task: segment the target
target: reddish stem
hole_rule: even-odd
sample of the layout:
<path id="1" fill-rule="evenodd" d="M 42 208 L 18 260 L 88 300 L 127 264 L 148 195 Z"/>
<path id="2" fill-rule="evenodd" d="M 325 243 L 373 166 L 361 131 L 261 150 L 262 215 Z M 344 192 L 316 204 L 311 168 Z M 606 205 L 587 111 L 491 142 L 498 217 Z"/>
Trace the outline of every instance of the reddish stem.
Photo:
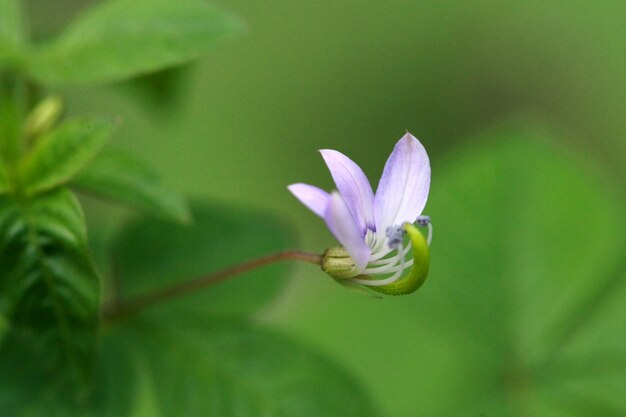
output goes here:
<path id="1" fill-rule="evenodd" d="M 146 294 L 124 300 L 115 300 L 104 305 L 102 315 L 104 321 L 114 321 L 139 312 L 147 308 L 197 291 L 209 286 L 217 284 L 230 278 L 273 263 L 289 260 L 306 262 L 317 265 L 321 265 L 322 256 L 315 254 L 298 251 L 284 251 L 254 259 L 198 278 L 153 291 Z"/>

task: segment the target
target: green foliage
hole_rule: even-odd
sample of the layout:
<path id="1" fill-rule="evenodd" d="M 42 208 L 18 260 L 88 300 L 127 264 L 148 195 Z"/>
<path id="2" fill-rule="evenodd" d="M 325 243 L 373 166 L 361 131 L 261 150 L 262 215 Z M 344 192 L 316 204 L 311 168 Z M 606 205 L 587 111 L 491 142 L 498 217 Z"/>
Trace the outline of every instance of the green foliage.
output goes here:
<path id="1" fill-rule="evenodd" d="M 526 129 L 506 128 L 486 132 L 438 161 L 425 214 L 432 216 L 434 227 L 429 278 L 416 297 L 377 303 L 331 291 L 318 295 L 325 300 L 325 309 L 320 309 L 317 301 L 295 300 L 296 308 L 281 311 L 280 321 L 290 321 L 289 329 L 337 352 L 339 357 L 360 373 L 380 401 L 392 407 L 396 415 L 518 417 L 523 416 L 570 417 L 626 415 L 626 376 L 624 360 L 626 349 L 626 317 L 624 259 L 626 226 L 617 186 L 595 172 L 592 163 L 556 145 L 550 135 Z M 355 327 L 354 316 L 367 325 Z M 311 288 L 298 288 L 307 295 Z M 338 340 L 336 334 L 341 334 L 347 341 Z"/>
<path id="2" fill-rule="evenodd" d="M 38 139 L 33 148 L 22 160 L 19 167 L 20 181 L 25 193 L 31 195 L 54 188 L 67 182 L 80 172 L 100 150 L 111 135 L 111 125 L 100 121 L 83 119 L 67 122 Z"/>
<path id="3" fill-rule="evenodd" d="M 143 400 L 142 393 L 143 383 L 142 379 L 147 370 L 143 364 L 143 359 L 139 356 L 135 345 L 124 336 L 122 329 L 108 329 L 102 337 L 94 372 L 97 377 L 90 402 L 90 409 L 94 417 L 140 417 L 136 411 L 138 407 L 134 405 Z M 160 416 L 157 411 L 151 416 L 146 417 Z"/>
<path id="4" fill-rule="evenodd" d="M 69 404 L 77 404 L 84 400 L 90 382 L 99 307 L 99 280 L 88 257 L 83 215 L 74 196 L 67 189 L 59 189 L 30 201 L 16 202 L 4 197 L 0 201 L 0 312 L 9 322 L 10 330 L 0 346 L 0 380 L 3 396 L 0 402 L 4 415 L 17 415 L 18 410 L 30 407 L 33 401 L 47 401 L 62 396 Z M 17 367 L 16 363 L 23 364 L 25 368 Z"/>
<path id="5" fill-rule="evenodd" d="M 376 415 L 371 403 L 353 380 L 338 367 L 321 356 L 277 334 L 244 323 L 225 320 L 215 321 L 202 316 L 188 315 L 178 312 L 170 315 L 149 315 L 126 324 L 108 335 L 109 343 L 121 342 L 126 350 L 108 351 L 110 368 L 106 371 L 114 375 L 123 375 L 136 383 L 125 392 L 114 392 L 120 380 L 113 381 L 113 387 L 99 387 L 99 404 L 108 407 L 107 413 L 101 412 L 99 416 L 124 417 L 133 409 L 136 416 L 154 415 L 144 410 L 155 409 L 160 415 L 193 416 L 286 416 L 367 417 Z M 115 399 L 121 400 L 129 409 L 124 410 L 115 403 Z M 135 372 L 134 376 L 127 375 L 129 368 Z"/>
<path id="6" fill-rule="evenodd" d="M 8 191 L 9 191 L 11 186 L 8 174 L 6 170 L 5 164 L 0 160 L 0 196 Z"/>
<path id="7" fill-rule="evenodd" d="M 201 0 L 109 0 L 86 11 L 55 40 L 32 46 L 23 39 L 19 1 L 0 0 L 0 72 L 0 92 L 0 415 L 15 417 L 45 416 L 115 417 L 153 415 L 199 416 L 214 415 L 266 416 L 271 415 L 365 417 L 376 415 L 371 403 L 357 385 L 338 367 L 317 354 L 278 335 L 243 321 L 242 317 L 257 311 L 279 292 L 290 269 L 282 264 L 248 274 L 245 279 L 224 283 L 132 318 L 105 314 L 117 304 L 109 302 L 103 316 L 106 326 L 101 330 L 100 280 L 90 258 L 82 209 L 67 184 L 159 215 L 130 223 L 112 245 L 114 302 L 119 302 L 274 251 L 283 250 L 294 241 L 282 222 L 260 212 L 200 204 L 194 205 L 194 227 L 182 226 L 190 217 L 185 201 L 165 188 L 157 174 L 130 156 L 109 151 L 97 156 L 113 131 L 109 123 L 79 118 L 57 124 L 62 114 L 62 101 L 54 96 L 35 106 L 42 88 L 35 81 L 49 84 L 106 83 L 134 78 L 154 92 L 154 81 L 171 80 L 172 91 L 158 92 L 163 99 L 171 98 L 180 66 L 200 57 L 215 41 L 239 30 L 240 24 L 231 16 Z"/>
<path id="8" fill-rule="evenodd" d="M 265 213 L 231 207 L 222 207 L 196 202 L 192 207 L 193 224 L 186 226 L 155 218 L 138 219 L 124 227 L 122 232 L 112 245 L 115 280 L 123 297 L 130 297 L 232 266 L 246 260 L 292 247 L 294 238 L 283 222 Z M 210 289 L 171 302 L 160 307 L 206 314 L 248 314 L 263 306 L 280 291 L 291 268 L 288 264 L 270 266 L 249 273 L 243 278 L 222 283 Z"/>
<path id="9" fill-rule="evenodd" d="M 321 356 L 278 335 L 226 316 L 249 314 L 265 304 L 279 289 L 290 268 L 276 266 L 247 274 L 243 277 L 153 308 L 137 317 L 120 323 L 108 332 L 105 339 L 107 368 L 100 372 L 105 375 L 95 389 L 95 405 L 99 415 L 124 416 L 130 413 L 137 416 L 150 415 L 155 411 L 164 415 L 194 416 L 199 415 L 218 416 L 235 414 L 245 416 L 283 415 L 366 416 L 376 415 L 370 400 L 344 371 Z M 124 227 L 119 238 L 112 242 L 117 288 L 122 299 L 139 295 L 180 282 L 183 277 L 199 276 L 262 254 L 283 249 L 293 240 L 280 221 L 260 212 L 196 203 L 192 205 L 193 227 L 188 227 L 158 219 L 140 219 Z M 121 379 L 128 382 L 124 391 L 118 387 Z"/>
<path id="10" fill-rule="evenodd" d="M 481 138 L 486 142 L 479 151 L 453 160 L 450 168 L 434 186 L 430 209 L 439 221 L 437 242 L 433 249 L 433 280 L 432 292 L 440 294 L 438 301 L 428 307 L 430 311 L 444 313 L 433 316 L 433 320 L 447 324 L 447 329 L 465 342 L 456 347 L 468 362 L 463 372 L 472 383 L 465 385 L 464 397 L 471 402 L 459 401 L 457 413 L 473 403 L 477 411 L 491 409 L 495 403 L 498 416 L 538 415 L 551 417 L 561 407 L 554 396 L 572 381 L 549 378 L 555 364 L 568 360 L 567 347 L 578 335 L 570 323 L 573 318 L 579 325 L 598 326 L 604 318 L 591 316 L 591 312 L 608 301 L 610 293 L 596 298 L 597 292 L 621 279 L 614 271 L 624 268 L 625 226 L 620 208 L 608 192 L 612 191 L 580 163 L 563 156 L 563 151 L 550 145 L 544 134 L 497 130 Z M 626 414 L 626 403 L 623 396 L 614 396 L 608 391 L 596 400 L 607 406 L 615 403 Z M 600 355 L 610 341 L 603 339 L 588 347 L 585 356 Z M 585 300 L 593 300 L 592 310 L 580 309 Z M 609 382 L 608 375 L 598 374 L 596 378 Z M 584 397 L 591 393 L 585 389 L 580 394 Z M 621 384 L 626 387 L 626 380 L 622 375 Z"/>
<path id="11" fill-rule="evenodd" d="M 112 200 L 121 202 L 150 212 L 185 223 L 189 221 L 190 217 L 186 203 L 181 197 L 163 186 L 161 179 L 153 170 L 142 162 L 131 156 L 121 152 L 105 151 L 100 155 L 71 182 L 81 190 L 84 190 Z"/>
<path id="12" fill-rule="evenodd" d="M 3 341 L 6 334 L 8 333 L 9 329 L 9 323 L 2 313 L 0 313 L 0 345 L 1 345 Z"/>
<path id="13" fill-rule="evenodd" d="M 117 89 L 124 92 L 130 97 L 136 100 L 141 104 L 147 106 L 152 110 L 158 112 L 162 112 L 162 116 L 168 119 L 176 118 L 184 107 L 184 102 L 190 90 L 190 80 L 195 68 L 193 64 L 184 65 L 168 68 L 133 78 L 125 82 L 120 83 L 116 85 Z"/>
<path id="14" fill-rule="evenodd" d="M 234 17 L 202 0 L 182 0 L 173 2 L 168 0 L 110 0 L 90 9 L 65 30 L 55 41 L 37 50 L 30 62 L 30 70 L 37 79 L 47 83 L 101 83 L 117 81 L 196 60 L 206 53 L 217 40 L 240 30 L 240 23 Z"/>
<path id="15" fill-rule="evenodd" d="M 16 44 L 20 42 L 22 37 L 21 16 L 21 8 L 19 0 L 0 0 L 0 39 L 7 43 Z"/>
<path id="16" fill-rule="evenodd" d="M 64 397 L 67 381 L 51 381 L 51 375 L 68 375 L 69 369 L 46 369 L 40 362 L 48 356 L 30 350 L 40 348 L 43 329 L 37 329 L 28 340 L 20 340 L 21 333 L 13 331 L 0 347 L 0 412 L 17 417 L 35 415 L 62 416 L 67 415 L 103 417 L 150 416 L 156 414 L 186 416 L 218 416 L 235 414 L 250 417 L 271 415 L 365 417 L 377 415 L 371 402 L 356 383 L 339 367 L 321 356 L 281 336 L 237 319 L 227 319 L 228 315 L 250 313 L 265 303 L 274 294 L 288 272 L 287 268 L 276 268 L 243 276 L 238 286 L 226 284 L 146 312 L 132 319 L 116 322 L 106 327 L 95 365 L 93 387 L 85 381 L 77 386 L 84 388 L 73 398 Z M 226 210 L 195 203 L 193 212 L 197 227 L 190 228 L 156 219 L 139 220 L 124 230 L 122 236 L 113 245 L 120 289 L 124 296 L 131 296 L 171 284 L 173 274 L 199 274 L 230 264 L 242 258 L 282 248 L 291 240 L 283 225 L 270 217 L 253 211 Z M 48 211 L 41 223 L 62 236 L 62 226 L 52 224 L 51 219 L 61 218 L 64 224 L 76 215 Z M 206 249 L 206 233 L 221 233 L 228 237 Z M 83 343 L 92 339 L 78 333 L 75 323 L 71 323 L 71 341 Z M 14 219 L 20 211 L 7 209 L 4 218 Z M 44 195 L 39 196 L 41 208 L 54 206 L 51 201 L 43 201 Z M 74 233 L 66 232 L 68 241 L 78 240 Z M 14 229 L 11 221 L 5 221 L 6 231 Z M 22 322 L 13 319 L 13 328 L 21 328 Z M 58 290 L 76 299 L 66 287 Z M 58 272 L 69 273 L 64 268 L 55 268 Z M 63 189 L 58 196 L 70 196 Z M 257 232 L 269 238 L 259 240 Z M 39 305 L 36 298 L 30 305 Z"/>
<path id="17" fill-rule="evenodd" d="M 0 69 L 0 153 L 1 157 L 0 160 L 3 163 L 14 161 L 17 156 L 18 151 L 16 144 L 21 128 L 19 119 L 20 115 L 19 105 L 17 100 L 18 90 L 13 74 L 2 73 Z M 0 68 L 1 66 L 1 57 L 0 59 Z"/>
<path id="18" fill-rule="evenodd" d="M 99 373 L 103 376 L 96 386 L 94 404 L 98 416 L 151 415 L 156 412 L 164 415 L 191 416 L 203 415 L 212 416 L 232 415 L 253 416 L 279 415 L 300 416 L 316 415 L 350 417 L 376 415 L 373 405 L 357 384 L 338 367 L 321 356 L 276 334 L 241 321 L 225 318 L 252 313 L 274 296 L 290 269 L 280 265 L 249 273 L 243 277 L 153 308 L 138 317 L 119 323 L 107 333 L 101 360 L 107 364 Z M 193 226 L 189 227 L 159 219 L 139 219 L 124 227 L 120 236 L 112 242 L 115 286 L 123 300 L 180 282 L 185 277 L 199 276 L 238 263 L 242 260 L 286 248 L 293 239 L 280 221 L 260 212 L 196 203 L 192 205 Z M 120 389 L 120 379 L 128 383 Z"/>
<path id="19" fill-rule="evenodd" d="M 20 51 L 23 40 L 20 0 L 0 0 L 0 70 L 2 67 L 2 61 L 6 61 L 11 62 L 16 58 Z"/>

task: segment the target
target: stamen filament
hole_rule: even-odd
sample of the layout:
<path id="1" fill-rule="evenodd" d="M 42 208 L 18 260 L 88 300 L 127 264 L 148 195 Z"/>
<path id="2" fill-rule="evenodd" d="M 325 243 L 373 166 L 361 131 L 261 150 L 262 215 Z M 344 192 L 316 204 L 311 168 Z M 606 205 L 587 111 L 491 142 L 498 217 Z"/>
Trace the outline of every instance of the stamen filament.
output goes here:
<path id="1" fill-rule="evenodd" d="M 432 222 L 429 222 L 428 225 L 428 232 L 427 243 L 429 247 L 430 245 L 432 240 L 433 230 Z"/>
<path id="2" fill-rule="evenodd" d="M 379 280 L 367 280 L 355 278 L 351 279 L 352 282 L 363 285 L 370 286 L 382 286 L 390 284 L 398 280 L 401 276 L 405 268 L 405 262 L 404 257 L 401 257 L 400 267 L 401 268 L 390 277 L 385 279 Z"/>
<path id="3" fill-rule="evenodd" d="M 389 258 L 387 263 L 377 267 L 372 267 L 364 269 L 364 273 L 368 275 L 375 274 L 379 274 L 386 273 L 390 269 L 397 265 L 403 257 L 403 251 L 397 250 L 396 254 L 393 258 Z"/>
<path id="4" fill-rule="evenodd" d="M 378 261 L 382 262 L 386 260 L 381 258 L 383 258 L 393 251 L 393 249 L 388 249 L 390 250 L 384 250 L 380 252 L 378 252 L 370 257 L 370 263 L 377 261 Z M 372 252 L 376 252 L 376 251 L 375 247 L 372 251 Z"/>
<path id="5" fill-rule="evenodd" d="M 413 265 L 413 259 L 409 259 L 404 262 L 404 264 L 400 265 L 395 264 L 390 266 L 387 266 L 387 269 L 383 270 L 378 270 L 378 268 L 370 268 L 366 269 L 363 273 L 367 275 L 371 275 L 374 274 L 378 275 L 384 273 L 389 273 L 398 271 L 402 265 L 402 269 L 405 269 Z"/>
<path id="6" fill-rule="evenodd" d="M 396 257 L 394 256 L 395 257 L 381 259 L 379 260 L 371 261 L 367 264 L 369 265 L 380 266 L 389 264 L 391 262 L 395 263 L 396 261 Z M 404 247 L 404 249 L 402 255 L 405 256 L 407 255 L 411 248 L 410 242 L 405 249 Z M 389 253 L 387 251 L 386 255 Z"/>

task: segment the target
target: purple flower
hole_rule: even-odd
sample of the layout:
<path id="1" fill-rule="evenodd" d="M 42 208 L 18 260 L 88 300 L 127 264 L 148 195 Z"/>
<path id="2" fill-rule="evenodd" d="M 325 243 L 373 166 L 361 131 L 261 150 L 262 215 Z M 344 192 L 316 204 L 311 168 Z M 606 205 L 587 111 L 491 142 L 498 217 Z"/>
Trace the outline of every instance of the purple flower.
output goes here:
<path id="1" fill-rule="evenodd" d="M 412 224 L 419 220 L 420 225 L 430 225 L 429 218 L 421 215 L 428 197 L 431 173 L 429 159 L 425 149 L 416 138 L 407 132 L 396 144 L 386 163 L 375 195 L 367 178 L 358 165 L 346 156 L 336 150 L 320 150 L 322 156 L 329 169 L 338 190 L 329 193 L 317 187 L 302 183 L 292 184 L 288 188 L 301 202 L 324 220 L 329 229 L 349 254 L 355 266 L 348 277 L 354 283 L 372 286 L 383 286 L 394 282 L 401 277 L 405 269 L 411 267 L 414 259 L 405 259 L 411 248 L 411 241 L 405 247 L 403 236 L 406 223 Z M 366 275 L 368 279 L 359 279 L 358 275 Z M 374 276 L 381 279 L 369 279 Z"/>

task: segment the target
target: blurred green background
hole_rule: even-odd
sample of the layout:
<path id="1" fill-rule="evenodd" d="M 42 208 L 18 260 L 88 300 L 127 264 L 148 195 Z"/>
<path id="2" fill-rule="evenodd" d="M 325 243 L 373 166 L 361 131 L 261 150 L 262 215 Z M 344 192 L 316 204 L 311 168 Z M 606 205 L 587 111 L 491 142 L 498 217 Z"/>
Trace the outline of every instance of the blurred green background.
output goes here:
<path id="1" fill-rule="evenodd" d="M 299 249 L 321 252 L 335 242 L 322 224 L 286 191 L 286 184 L 303 181 L 332 189 L 331 179 L 316 149 L 338 149 L 357 161 L 375 185 L 395 141 L 408 129 L 423 142 L 431 158 L 433 181 L 426 211 L 434 220 L 431 274 L 424 288 L 413 296 L 375 300 L 344 290 L 314 267 L 298 265 L 286 290 L 256 318 L 326 353 L 360 379 L 385 416 L 626 416 L 626 308 L 624 216 L 626 173 L 626 5 L 625 1 L 528 1 L 392 0 L 378 3 L 352 0 L 286 1 L 223 0 L 218 3 L 243 19 L 248 30 L 240 37 L 223 42 L 201 63 L 151 80 L 89 90 L 66 90 L 71 114 L 107 114 L 121 119 L 115 144 L 130 149 L 160 169 L 169 184 L 189 195 L 273 211 L 291 222 L 300 234 Z M 31 0 L 35 33 L 51 33 L 89 1 Z M 92 226 L 108 231 L 110 212 L 89 211 Z"/>

